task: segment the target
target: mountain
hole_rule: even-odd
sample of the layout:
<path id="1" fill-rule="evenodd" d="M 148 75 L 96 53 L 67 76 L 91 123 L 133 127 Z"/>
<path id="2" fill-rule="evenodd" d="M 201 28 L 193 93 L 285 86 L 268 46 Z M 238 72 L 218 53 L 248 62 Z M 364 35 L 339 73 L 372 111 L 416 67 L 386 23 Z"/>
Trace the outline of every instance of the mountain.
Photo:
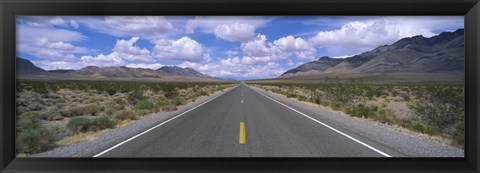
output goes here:
<path id="1" fill-rule="evenodd" d="M 66 73 L 74 71 L 75 70 L 67 69 L 58 69 L 54 70 L 50 70 L 47 72 L 56 73 Z"/>
<path id="2" fill-rule="evenodd" d="M 48 72 L 36 66 L 31 62 L 29 60 L 17 57 L 16 58 L 16 73 L 19 74 L 44 74 Z"/>
<path id="3" fill-rule="evenodd" d="M 213 78 L 213 77 L 203 74 L 191 68 L 183 68 L 176 66 L 164 66 L 156 70 L 157 71 L 166 74 L 173 75 L 190 77 L 207 78 Z"/>
<path id="4" fill-rule="evenodd" d="M 158 78 L 162 77 L 162 75 L 157 73 L 156 71 L 151 69 L 137 68 L 131 68 L 123 66 L 113 67 L 102 67 L 92 66 L 88 66 L 79 70 L 71 72 L 71 73 L 79 75 L 88 76 L 100 76 L 112 78 L 142 78 L 147 77 Z"/>
<path id="5" fill-rule="evenodd" d="M 464 70 L 464 29 L 459 29 L 453 32 L 444 32 L 436 36 L 428 38 L 421 36 L 417 36 L 401 39 L 390 45 L 384 45 L 358 55 L 341 59 L 335 59 L 327 57 L 323 57 L 316 61 L 309 62 L 289 70 L 279 77 L 296 77 L 315 74 L 317 75 L 326 74 L 358 74 L 381 73 L 421 73 L 444 72 L 460 72 Z"/>
<path id="6" fill-rule="evenodd" d="M 321 57 L 318 61 L 315 61 L 309 62 L 299 66 L 299 67 L 292 69 L 289 70 L 282 74 L 282 76 L 284 75 L 297 73 L 298 72 L 306 72 L 312 70 L 323 71 L 327 69 L 328 68 L 335 66 L 341 62 L 343 60 L 339 59 L 331 58 L 327 56 L 323 56 L 325 57 Z"/>
<path id="7" fill-rule="evenodd" d="M 77 80 L 77 79 L 86 80 L 103 80 L 107 79 L 118 80 L 149 80 L 172 81 L 218 81 L 223 79 L 208 76 L 190 68 L 184 68 L 173 66 L 166 66 L 156 70 L 141 68 L 131 68 L 123 66 L 101 67 L 93 66 L 89 66 L 76 70 L 54 70 L 46 71 L 36 66 L 31 62 L 29 60 L 17 57 L 16 59 L 17 73 L 19 78 L 32 79 L 63 79 L 68 80 L 72 79 Z"/>

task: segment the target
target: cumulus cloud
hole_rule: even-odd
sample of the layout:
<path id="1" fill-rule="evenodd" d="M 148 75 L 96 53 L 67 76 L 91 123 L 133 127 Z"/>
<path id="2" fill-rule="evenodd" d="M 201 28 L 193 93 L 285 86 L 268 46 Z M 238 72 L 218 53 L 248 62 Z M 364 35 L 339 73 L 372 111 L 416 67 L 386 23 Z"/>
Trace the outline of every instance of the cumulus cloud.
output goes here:
<path id="1" fill-rule="evenodd" d="M 111 53 L 107 55 L 101 54 L 94 56 L 82 56 L 81 59 L 84 65 L 98 66 L 102 67 L 109 66 L 123 66 L 127 64 L 127 63 L 132 66 L 137 65 L 141 65 L 145 66 L 145 63 L 134 63 L 137 62 L 153 62 L 154 60 L 151 55 L 149 50 L 134 45 L 139 39 L 139 37 L 133 37 L 128 40 L 122 40 L 124 39 L 117 40 L 115 45 Z M 151 66 L 153 67 L 159 64 Z"/>
<path id="2" fill-rule="evenodd" d="M 363 20 L 357 20 L 346 23 L 338 29 L 318 32 L 315 36 L 308 40 L 309 42 L 319 48 L 325 48 L 333 54 L 356 54 L 373 49 L 381 45 L 391 44 L 400 39 L 405 37 L 409 37 L 417 35 L 422 35 L 425 37 L 430 37 L 436 35 L 434 31 L 446 27 L 442 27 L 450 18 L 417 17 L 413 18 L 409 17 L 382 17 L 380 18 L 371 18 Z M 463 25 L 461 25 L 456 18 L 451 18 L 452 23 L 449 23 L 448 27 L 456 26 L 462 29 Z"/>
<path id="3" fill-rule="evenodd" d="M 129 40 L 125 40 L 121 39 L 122 40 L 117 40 L 115 47 L 113 49 L 114 52 L 118 52 L 121 58 L 127 60 L 132 61 L 138 61 L 149 62 L 153 61 L 151 54 L 150 56 L 150 51 L 145 48 L 141 48 L 132 44 L 136 43 L 139 39 L 139 37 L 133 37 Z"/>
<path id="4" fill-rule="evenodd" d="M 223 78 L 248 79 L 269 78 L 276 77 L 283 73 L 284 69 L 277 63 L 273 62 L 269 62 L 265 64 L 261 65 L 251 65 L 245 64 L 240 61 L 238 57 L 229 60 L 211 63 L 204 64 L 189 62 L 184 62 L 178 66 L 185 67 L 189 67 L 194 69 L 200 72 L 213 76 Z"/>
<path id="5" fill-rule="evenodd" d="M 81 57 L 81 61 L 82 61 L 84 66 L 97 66 L 101 67 L 112 66 L 124 66 L 125 64 L 125 62 L 122 58 L 118 52 L 113 52 L 107 55 L 101 54 L 100 54 L 94 57 L 92 56 L 83 56 Z"/>
<path id="6" fill-rule="evenodd" d="M 243 52 L 246 57 L 243 59 L 250 59 L 255 62 L 269 62 L 283 60 L 287 59 L 291 56 L 295 56 L 301 59 L 311 60 L 315 59 L 316 53 L 316 49 L 307 42 L 301 38 L 296 38 L 292 36 L 283 37 L 279 39 L 272 42 L 268 42 L 265 35 L 258 35 L 253 41 L 242 43 L 241 48 Z"/>
<path id="7" fill-rule="evenodd" d="M 302 59 L 306 59 L 311 60 L 315 59 L 316 53 L 316 49 L 303 39 L 301 38 L 296 38 L 292 36 L 287 36 L 274 41 L 274 45 L 278 46 L 278 47 L 282 52 L 286 52 L 290 57 L 291 54 L 295 54 L 298 57 Z"/>
<path id="8" fill-rule="evenodd" d="M 255 39 L 252 41 L 244 43 L 242 43 L 241 48 L 244 54 L 248 56 L 258 56 L 256 57 L 264 56 L 268 56 L 274 54 L 277 49 L 267 42 L 267 37 L 264 35 L 257 35 Z"/>
<path id="9" fill-rule="evenodd" d="M 85 66 L 83 64 L 78 62 L 79 61 L 47 61 L 43 60 L 41 61 L 32 61 L 32 63 L 41 68 L 45 70 L 49 70 L 66 69 L 79 69 Z"/>
<path id="10" fill-rule="evenodd" d="M 207 62 L 211 60 L 210 55 L 206 51 L 203 45 L 194 40 L 187 37 L 183 37 L 177 40 L 164 40 L 164 39 L 156 41 L 153 50 L 152 48 L 153 56 L 162 60 L 175 60 L 179 61 L 202 62 Z"/>
<path id="11" fill-rule="evenodd" d="M 251 40 L 255 35 L 255 27 L 251 25 L 247 24 L 244 24 L 236 22 L 237 23 L 229 24 L 221 24 L 216 27 L 214 32 L 216 37 L 230 42 L 243 42 Z"/>

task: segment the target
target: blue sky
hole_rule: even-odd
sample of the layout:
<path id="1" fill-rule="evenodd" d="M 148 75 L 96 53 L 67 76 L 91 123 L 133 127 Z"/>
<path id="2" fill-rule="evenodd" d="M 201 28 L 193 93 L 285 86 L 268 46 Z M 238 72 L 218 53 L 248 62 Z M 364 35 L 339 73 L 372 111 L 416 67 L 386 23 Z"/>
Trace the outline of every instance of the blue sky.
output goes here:
<path id="1" fill-rule="evenodd" d="M 464 27 L 464 16 L 301 16 L 111 16 L 17 16 L 17 56 L 31 60 L 36 65 L 46 70 L 61 69 L 78 69 L 88 66 L 124 66 L 157 69 L 166 65 L 173 65 L 193 68 L 201 72 L 215 77 L 241 79 L 275 78 L 289 69 L 324 56 L 342 58 L 368 51 L 382 45 L 391 44 L 402 38 L 418 35 L 430 37 L 446 31 L 452 31 Z"/>

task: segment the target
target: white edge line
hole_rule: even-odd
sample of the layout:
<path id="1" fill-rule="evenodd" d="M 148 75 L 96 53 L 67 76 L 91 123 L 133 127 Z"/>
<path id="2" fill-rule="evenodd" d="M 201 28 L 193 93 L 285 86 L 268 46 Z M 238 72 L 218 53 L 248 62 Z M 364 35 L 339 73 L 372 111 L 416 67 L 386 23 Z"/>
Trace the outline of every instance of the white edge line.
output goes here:
<path id="1" fill-rule="evenodd" d="M 313 118 L 295 109 L 291 108 L 291 107 L 280 102 L 266 95 L 261 92 L 254 89 L 253 90 L 270 99 L 271 100 L 276 102 L 306 117 L 313 121 L 314 121 L 336 132 L 358 143 L 380 154 L 386 157 L 393 157 L 389 155 L 361 141 L 346 134 L 328 125 Z"/>
<path id="2" fill-rule="evenodd" d="M 120 146 L 142 135 L 158 127 L 175 119 L 197 108 L 211 101 L 237 87 L 241 85 L 237 85 L 236 87 L 232 88 L 229 90 L 210 99 L 188 110 L 173 117 L 155 126 L 148 129 L 143 132 L 136 135 L 112 147 L 111 147 L 104 151 L 98 154 L 93 156 L 94 157 L 98 157 Z"/>

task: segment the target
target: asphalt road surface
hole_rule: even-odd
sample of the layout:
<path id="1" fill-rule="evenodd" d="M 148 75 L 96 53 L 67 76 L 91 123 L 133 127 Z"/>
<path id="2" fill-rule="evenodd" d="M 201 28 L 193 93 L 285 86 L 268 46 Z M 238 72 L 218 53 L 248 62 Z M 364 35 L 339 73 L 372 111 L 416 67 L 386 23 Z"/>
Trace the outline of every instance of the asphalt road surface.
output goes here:
<path id="1" fill-rule="evenodd" d="M 146 131 L 116 145 L 94 156 L 95 157 L 379 157 L 402 156 L 402 154 L 397 152 L 353 132 L 346 130 L 318 119 L 313 116 L 305 114 L 301 108 L 293 108 L 262 93 L 245 84 L 240 85 L 222 94 L 172 118 Z"/>

